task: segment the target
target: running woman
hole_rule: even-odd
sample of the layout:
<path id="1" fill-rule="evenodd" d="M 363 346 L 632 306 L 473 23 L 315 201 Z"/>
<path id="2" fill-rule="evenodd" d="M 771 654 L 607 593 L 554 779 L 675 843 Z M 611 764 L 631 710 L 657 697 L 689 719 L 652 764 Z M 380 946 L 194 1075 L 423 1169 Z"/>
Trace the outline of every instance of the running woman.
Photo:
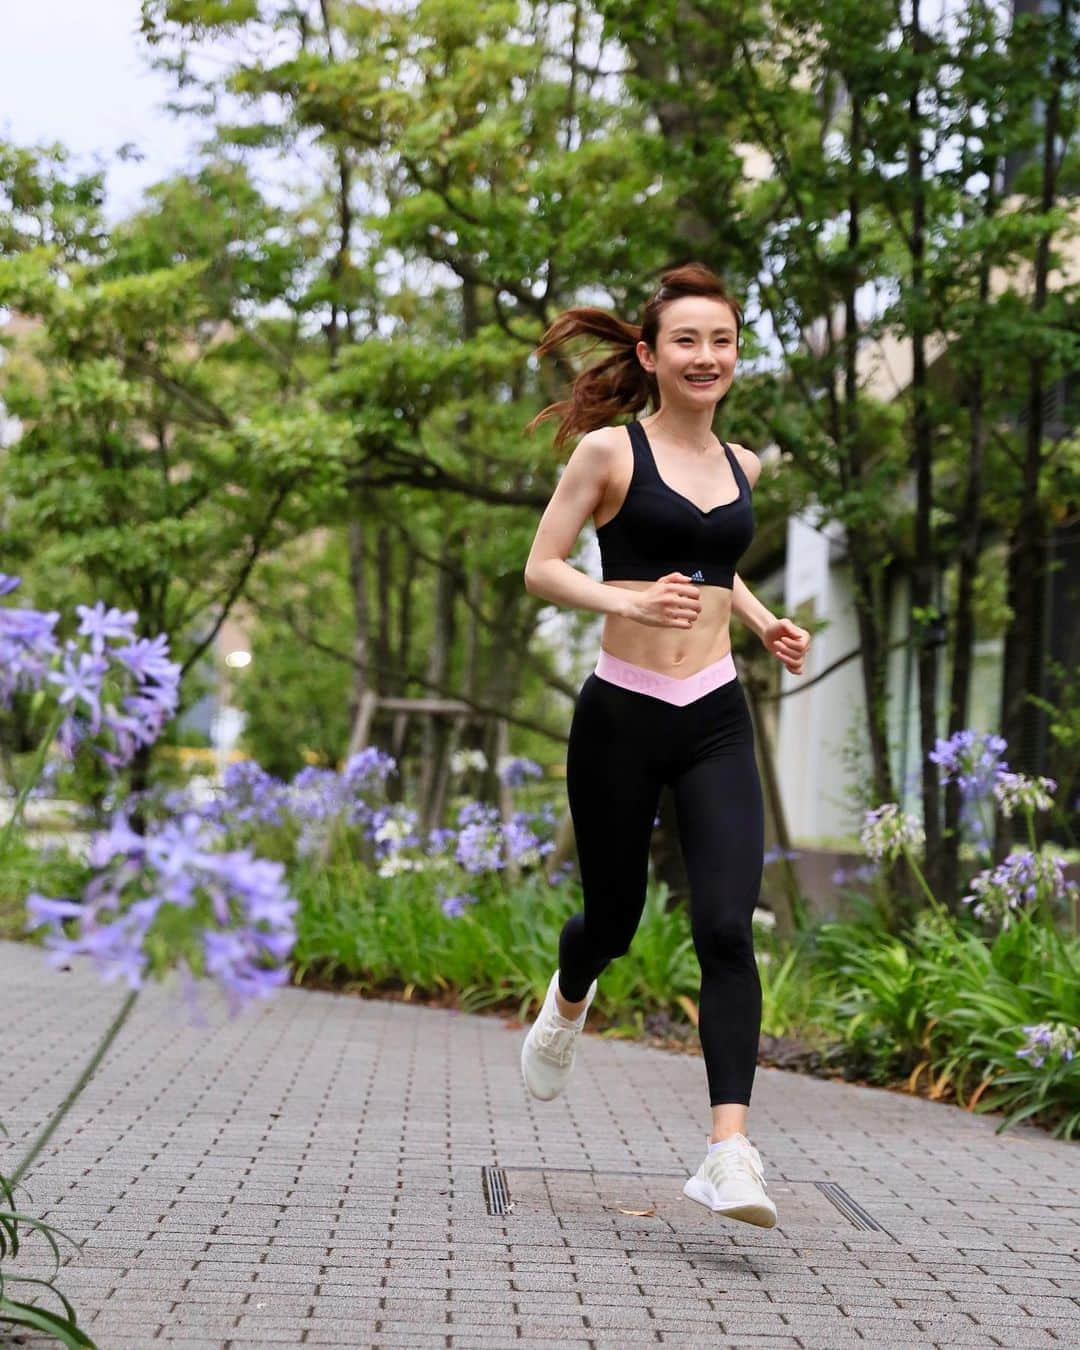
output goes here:
<path id="1" fill-rule="evenodd" d="M 753 451 L 718 440 L 711 430 L 717 405 L 732 387 L 743 316 L 739 305 L 711 269 L 691 262 L 665 273 L 638 326 L 594 307 L 571 308 L 555 319 L 536 351 L 541 357 L 582 334 L 614 347 L 614 352 L 577 376 L 569 400 L 547 406 L 529 425 L 560 415 L 556 447 L 580 435 L 537 529 L 525 570 L 525 588 L 551 602 L 605 614 L 598 661 L 576 697 L 567 750 L 567 791 L 578 851 L 585 910 L 570 917 L 560 933 L 557 968 L 521 1050 L 521 1071 L 529 1092 L 546 1101 L 563 1091 L 573 1067 L 576 1045 L 604 967 L 628 951 L 644 907 L 651 835 L 662 784 L 672 787 L 689 883 L 692 935 L 701 970 L 699 1022 L 712 1114 L 707 1156 L 683 1189 L 688 1197 L 729 1218 L 771 1228 L 777 1219 L 759 1153 L 745 1133 L 760 1031 L 761 993 L 751 927 L 763 866 L 763 810 L 750 713 L 732 658 L 729 625 L 734 612 L 793 675 L 801 674 L 811 634 L 787 618 L 776 618 L 747 588 L 734 569 L 754 534 L 751 495 L 762 465 Z M 566 562 L 589 516 L 596 527 L 604 579 L 598 583 Z"/>

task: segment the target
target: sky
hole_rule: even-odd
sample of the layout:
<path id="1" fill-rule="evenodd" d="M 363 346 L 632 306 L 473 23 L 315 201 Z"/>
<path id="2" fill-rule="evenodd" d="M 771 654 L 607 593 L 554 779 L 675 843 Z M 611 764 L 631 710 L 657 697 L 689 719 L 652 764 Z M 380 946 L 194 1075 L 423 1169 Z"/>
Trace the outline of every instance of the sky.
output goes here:
<path id="1" fill-rule="evenodd" d="M 4 8 L 4 39 L 0 46 L 0 136 L 22 145 L 61 141 L 72 153 L 80 169 L 92 170 L 96 154 L 108 169 L 107 217 L 112 221 L 136 208 L 145 187 L 194 161 L 194 146 L 200 130 L 193 119 L 177 119 L 161 108 L 173 91 L 171 77 L 148 69 L 147 46 L 138 35 L 139 0 L 15 0 Z M 141 162 L 118 162 L 115 151 L 130 141 L 146 156 Z"/>

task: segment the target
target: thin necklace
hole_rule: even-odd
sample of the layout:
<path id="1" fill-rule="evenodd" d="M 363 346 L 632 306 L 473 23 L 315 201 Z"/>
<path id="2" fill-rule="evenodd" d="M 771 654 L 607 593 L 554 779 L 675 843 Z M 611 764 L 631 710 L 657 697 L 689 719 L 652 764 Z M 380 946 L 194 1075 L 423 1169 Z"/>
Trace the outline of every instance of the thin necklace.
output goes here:
<path id="1" fill-rule="evenodd" d="M 713 433 L 710 430 L 710 440 L 707 440 L 706 443 L 699 447 L 696 447 L 698 453 L 702 453 L 709 447 Z M 656 421 L 655 416 L 652 425 L 655 428 Z"/>

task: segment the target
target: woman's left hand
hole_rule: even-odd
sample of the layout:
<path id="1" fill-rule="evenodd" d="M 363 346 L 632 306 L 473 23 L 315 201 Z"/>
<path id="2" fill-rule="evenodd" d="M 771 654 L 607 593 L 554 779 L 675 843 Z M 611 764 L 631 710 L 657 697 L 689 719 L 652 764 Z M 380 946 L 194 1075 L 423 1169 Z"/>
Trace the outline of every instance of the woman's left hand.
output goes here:
<path id="1" fill-rule="evenodd" d="M 776 620 L 767 626 L 761 636 L 762 645 L 782 662 L 791 674 L 798 675 L 802 673 L 805 654 L 811 641 L 811 634 L 786 617 Z"/>

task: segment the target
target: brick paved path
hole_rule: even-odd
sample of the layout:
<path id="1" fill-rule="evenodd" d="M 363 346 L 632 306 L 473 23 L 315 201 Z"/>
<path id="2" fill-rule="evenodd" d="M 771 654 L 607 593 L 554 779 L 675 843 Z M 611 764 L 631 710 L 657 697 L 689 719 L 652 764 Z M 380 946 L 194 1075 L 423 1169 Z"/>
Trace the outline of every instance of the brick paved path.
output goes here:
<path id="1" fill-rule="evenodd" d="M 522 1033 L 493 1018 L 293 990 L 231 1022 L 212 998 L 205 1028 L 192 1028 L 173 994 L 147 989 L 107 1060 L 28 1179 L 35 1212 L 85 1242 L 60 1279 L 102 1350 L 141 1350 L 159 1343 L 209 1350 L 303 1344 L 344 1347 L 677 1346 L 1080 1346 L 1080 1150 L 1026 1127 L 995 1137 L 996 1117 L 974 1117 L 952 1106 L 758 1067 L 749 1127 L 781 1214 L 779 1227 L 765 1231 L 715 1218 L 681 1196 L 681 1182 L 702 1160 L 708 1119 L 703 1060 L 586 1035 L 568 1094 L 548 1104 L 526 1097 L 517 1068 Z M 73 1079 L 124 995 L 85 971 L 49 973 L 36 949 L 0 943 L 5 1090 L 0 1115 L 13 1137 L 0 1145 L 9 1165 Z"/>

